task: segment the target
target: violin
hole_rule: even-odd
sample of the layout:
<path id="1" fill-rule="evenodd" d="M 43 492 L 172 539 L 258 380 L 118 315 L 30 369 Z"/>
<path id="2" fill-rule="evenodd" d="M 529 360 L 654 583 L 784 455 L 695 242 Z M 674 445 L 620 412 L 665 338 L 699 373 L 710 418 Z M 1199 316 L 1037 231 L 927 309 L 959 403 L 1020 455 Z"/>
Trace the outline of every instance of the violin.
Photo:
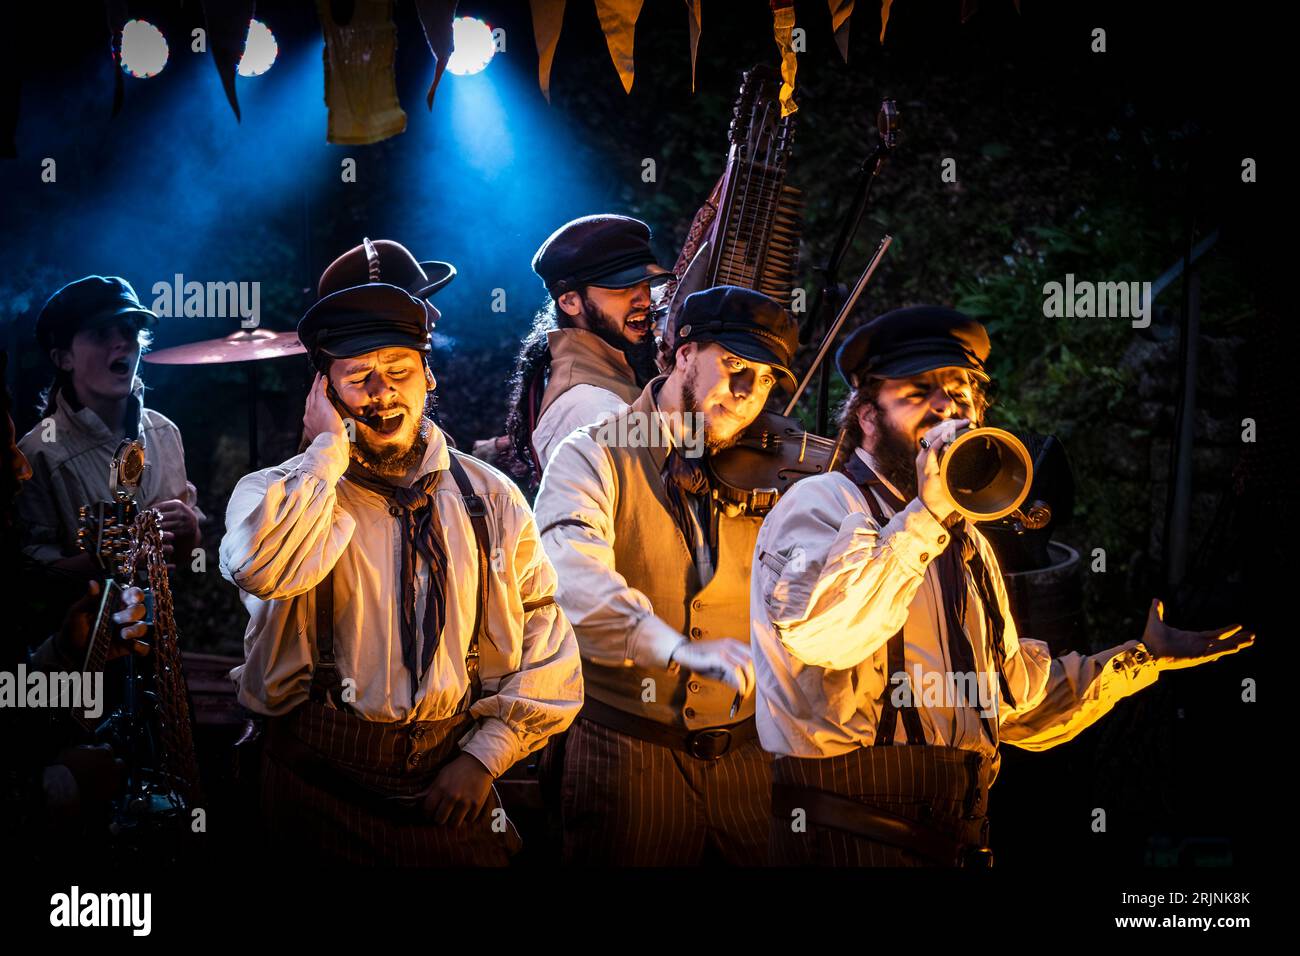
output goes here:
<path id="1" fill-rule="evenodd" d="M 790 485 L 802 478 L 833 471 L 841 463 L 843 432 L 831 439 L 806 431 L 791 414 L 811 379 L 823 362 L 841 328 L 862 294 L 892 241 L 892 236 L 885 235 L 826 334 L 812 365 L 803 377 L 782 413 L 764 411 L 747 427 L 734 445 L 705 459 L 705 466 L 710 472 L 714 497 L 732 512 L 765 515 Z"/>
<path id="2" fill-rule="evenodd" d="M 815 373 L 822 370 L 818 408 L 818 430 L 826 430 L 826 379 L 824 363 L 834 341 L 861 296 L 893 239 L 886 234 L 827 330 L 814 360 L 782 412 L 764 411 L 747 427 L 734 445 L 705 459 L 715 497 L 730 512 L 764 516 L 791 484 L 807 476 L 829 473 L 841 464 L 844 455 L 842 430 L 833 440 L 806 430 L 791 414 Z M 828 304 L 841 261 L 848 250 L 863 215 L 871 185 L 898 140 L 899 116 L 895 100 L 885 99 L 877 116 L 878 143 L 859 169 L 857 188 L 824 273 L 825 279 L 818 302 L 818 313 Z"/>

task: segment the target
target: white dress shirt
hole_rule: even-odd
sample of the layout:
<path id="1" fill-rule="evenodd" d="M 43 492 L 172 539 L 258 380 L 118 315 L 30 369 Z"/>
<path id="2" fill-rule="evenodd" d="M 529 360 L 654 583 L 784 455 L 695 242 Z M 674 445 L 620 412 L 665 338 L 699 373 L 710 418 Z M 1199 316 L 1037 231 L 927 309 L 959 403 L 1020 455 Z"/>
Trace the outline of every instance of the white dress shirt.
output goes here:
<path id="1" fill-rule="evenodd" d="M 316 586 L 333 568 L 335 595 L 335 654 L 341 678 L 355 680 L 354 709 L 365 719 L 390 722 L 443 719 L 454 714 L 468 687 L 465 655 L 477 608 L 478 554 L 469 515 L 448 468 L 449 454 L 442 432 L 434 427 L 420 474 L 443 473 L 432 494 L 447 553 L 446 622 L 438 647 L 413 696 L 401 649 L 401 519 L 390 512 L 388 499 L 342 478 L 349 462 L 348 440 L 329 433 L 318 435 L 304 454 L 241 479 L 231 496 L 221 554 L 221 574 L 241 588 L 250 619 L 245 639 L 246 662 L 232 671 L 241 704 L 261 714 L 282 715 L 307 700 L 311 681 Z M 516 486 L 490 465 L 462 456 L 465 471 L 487 506 L 491 553 L 485 639 L 479 645 L 484 696 L 471 709 L 479 723 L 461 745 L 497 776 L 574 720 L 582 701 L 580 662 L 573 630 L 559 605 L 552 603 L 526 612 L 523 606 L 554 595 L 556 576 L 539 540 L 531 511 Z M 422 621 L 429 577 L 428 564 L 416 555 L 415 620 Z"/>
<path id="2" fill-rule="evenodd" d="M 757 539 L 751 592 L 752 644 L 758 688 L 757 723 L 763 747 L 774 754 L 804 757 L 834 756 L 874 742 L 886 681 L 886 644 L 901 626 L 904 632 L 906 672 L 938 687 L 951 671 L 936 559 L 948 542 L 947 530 L 917 498 L 896 514 L 883 499 L 884 528 L 873 519 L 861 491 L 846 474 L 836 472 L 800 480 L 783 495 L 766 519 Z M 1019 635 L 993 549 L 977 529 L 968 530 L 988 569 L 1005 623 L 1006 675 L 1015 704 L 993 697 L 1001 741 L 1031 750 L 1046 749 L 1069 740 L 1127 696 L 1156 681 L 1157 666 L 1131 642 L 1088 657 L 1075 653 L 1053 659 L 1046 643 Z M 963 700 L 946 695 L 937 704 L 918 707 L 926 742 L 994 754 L 994 748 L 982 729 L 979 706 L 963 706 Z M 986 687 L 997 688 L 997 674 L 979 598 L 968 571 L 965 626 L 972 642 L 976 670 Z M 895 742 L 907 740 L 901 719 L 895 724 Z M 857 452 L 879 474 L 868 454 Z"/>
<path id="3" fill-rule="evenodd" d="M 557 397 L 540 417 L 533 431 L 533 445 L 544 471 L 555 449 L 569 434 L 577 429 L 599 422 L 623 410 L 628 406 L 616 395 L 603 387 L 582 383 L 569 388 Z"/>

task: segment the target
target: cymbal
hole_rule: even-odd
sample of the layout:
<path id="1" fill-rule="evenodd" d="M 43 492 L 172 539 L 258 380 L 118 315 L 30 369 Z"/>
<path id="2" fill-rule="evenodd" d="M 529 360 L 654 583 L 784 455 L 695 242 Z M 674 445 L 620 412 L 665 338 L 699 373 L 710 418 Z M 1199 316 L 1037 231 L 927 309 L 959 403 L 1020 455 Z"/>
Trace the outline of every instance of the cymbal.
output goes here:
<path id="1" fill-rule="evenodd" d="M 166 365 L 195 365 L 224 364 L 272 359 L 307 353 L 295 332 L 278 332 L 262 329 L 240 330 L 225 337 L 180 345 L 146 353 L 141 357 L 145 362 Z"/>

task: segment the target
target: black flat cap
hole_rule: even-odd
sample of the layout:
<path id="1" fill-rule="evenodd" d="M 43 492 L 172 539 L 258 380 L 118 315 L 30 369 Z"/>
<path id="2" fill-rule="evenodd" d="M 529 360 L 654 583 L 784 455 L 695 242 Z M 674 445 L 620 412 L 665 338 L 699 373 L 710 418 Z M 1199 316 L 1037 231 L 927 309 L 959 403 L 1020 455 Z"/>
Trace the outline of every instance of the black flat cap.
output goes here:
<path id="1" fill-rule="evenodd" d="M 298 324 L 298 336 L 319 368 L 323 359 L 347 358 L 388 347 L 410 348 L 423 352 L 430 352 L 429 319 L 423 301 L 414 297 L 404 289 L 384 283 L 368 283 L 327 294 L 313 305 Z"/>
<path id="2" fill-rule="evenodd" d="M 616 289 L 628 288 L 647 281 L 654 283 L 673 278 L 673 273 L 659 265 L 650 246 L 651 231 L 645 223 L 633 218 L 616 215 L 593 215 L 576 219 L 559 228 L 543 243 L 532 260 L 532 266 L 553 298 L 585 285 Z"/>
<path id="3" fill-rule="evenodd" d="M 935 306 L 918 306 L 890 311 L 877 317 L 854 331 L 838 350 L 836 364 L 846 383 L 855 388 L 867 377 L 900 378 L 941 368 L 955 367 L 968 369 L 987 382 L 989 377 L 983 366 L 990 352 L 990 342 L 984 326 L 980 322 L 952 309 Z"/>
<path id="4" fill-rule="evenodd" d="M 55 347 L 67 348 L 77 332 L 107 326 L 128 318 L 137 323 L 137 327 L 157 325 L 157 316 L 140 303 L 131 284 L 121 277 L 92 275 L 70 282 L 49 298 L 38 316 L 35 331 L 40 348 L 46 352 Z"/>
<path id="5" fill-rule="evenodd" d="M 790 367 L 798 344 L 798 326 L 790 313 L 775 300 L 755 290 L 736 286 L 718 286 L 689 295 L 676 316 L 676 324 L 670 335 L 673 350 L 688 342 L 716 342 L 740 358 L 773 366 L 784 384 L 792 391 L 798 382 Z"/>
<path id="6" fill-rule="evenodd" d="M 345 289 L 375 282 L 398 286 L 417 299 L 427 299 L 455 278 L 457 271 L 451 263 L 436 260 L 418 261 L 404 245 L 391 240 L 370 240 L 366 237 L 362 243 L 345 252 L 326 268 L 318 284 L 318 299 Z M 441 316 L 440 311 L 429 301 L 430 320 L 434 324 Z"/>

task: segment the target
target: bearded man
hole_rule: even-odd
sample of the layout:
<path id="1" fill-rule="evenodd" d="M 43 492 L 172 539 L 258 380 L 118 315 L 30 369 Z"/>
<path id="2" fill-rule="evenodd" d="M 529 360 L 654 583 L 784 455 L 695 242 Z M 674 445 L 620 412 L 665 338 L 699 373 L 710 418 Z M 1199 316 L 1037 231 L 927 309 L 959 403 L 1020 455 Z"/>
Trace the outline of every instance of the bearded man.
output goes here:
<path id="1" fill-rule="evenodd" d="M 765 863 L 770 771 L 754 730 L 749 635 L 749 583 L 754 543 L 762 518 L 724 506 L 712 493 L 705 458 L 729 447 L 762 410 L 774 386 L 794 387 L 790 366 L 798 336 L 796 322 L 777 302 L 753 290 L 724 286 L 692 294 L 677 317 L 672 371 L 651 381 L 626 411 L 570 434 L 554 452 L 535 501 L 542 540 L 561 578 L 556 598 L 574 623 L 583 659 L 586 704 L 567 736 L 560 792 L 564 857 L 571 862 L 635 865 L 691 865 L 710 859 L 748 865 Z"/>
<path id="2" fill-rule="evenodd" d="M 524 486 L 536 485 L 555 447 L 576 428 L 599 421 L 625 408 L 657 374 L 652 288 L 673 278 L 672 272 L 657 263 L 650 245 L 651 231 L 644 222 L 620 215 L 593 215 L 575 219 L 556 230 L 538 250 L 531 264 L 550 296 L 522 345 L 513 375 L 506 436 L 476 445 L 475 454 L 504 454 L 509 469 Z"/>
<path id="3" fill-rule="evenodd" d="M 580 664 L 571 626 L 553 599 L 556 575 L 541 546 L 531 512 L 518 489 L 495 469 L 453 450 L 426 411 L 436 382 L 427 362 L 432 314 L 421 296 L 429 284 L 410 255 L 381 258 L 368 241 L 372 281 L 325 294 L 304 316 L 297 329 L 317 371 L 304 412 L 306 453 L 242 479 L 232 493 L 221 551 L 221 574 L 241 589 L 249 615 L 244 664 L 232 671 L 241 704 L 268 717 L 261 802 L 273 858 L 324 858 L 352 863 L 418 865 L 504 865 L 520 843 L 500 805 L 492 781 L 574 719 L 582 698 Z"/>
<path id="4" fill-rule="evenodd" d="M 925 306 L 888 312 L 854 332 L 836 355 L 839 369 L 851 390 L 841 418 L 851 451 L 843 470 L 798 481 L 774 506 L 758 536 L 752 585 L 753 647 L 758 688 L 757 723 L 763 747 L 774 755 L 770 862 L 782 865 L 989 865 L 987 792 L 997 772 L 1000 743 L 1038 751 L 1067 742 L 1112 709 L 1116 702 L 1152 684 L 1162 671 L 1208 662 L 1250 644 L 1254 637 L 1235 626 L 1212 632 L 1188 632 L 1165 625 L 1161 604 L 1154 601 L 1142 636 L 1095 654 L 1052 658 L 1047 643 L 1018 635 L 995 554 L 982 534 L 962 517 L 940 475 L 941 456 L 960 431 L 983 420 L 990 342 L 982 324 L 952 309 Z"/>

